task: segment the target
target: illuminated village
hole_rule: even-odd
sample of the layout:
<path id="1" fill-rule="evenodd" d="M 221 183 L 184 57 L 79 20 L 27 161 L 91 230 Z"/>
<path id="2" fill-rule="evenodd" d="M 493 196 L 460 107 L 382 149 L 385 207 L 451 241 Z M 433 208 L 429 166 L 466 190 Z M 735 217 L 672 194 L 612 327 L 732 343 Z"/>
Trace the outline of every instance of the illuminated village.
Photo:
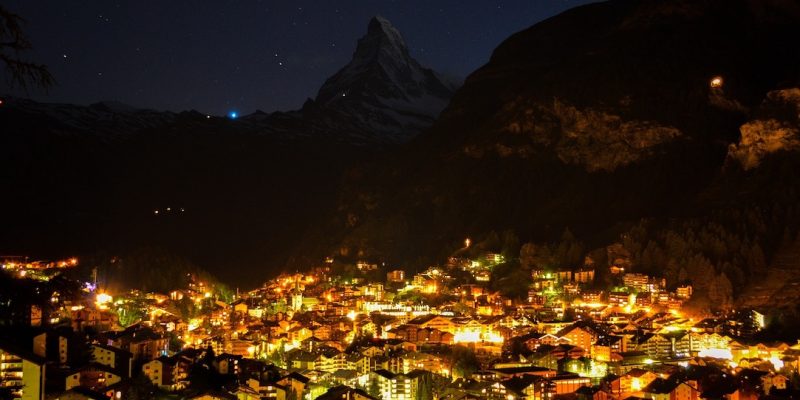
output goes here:
<path id="1" fill-rule="evenodd" d="M 48 305 L 26 304 L 22 313 L 15 298 L 3 297 L 3 325 L 26 324 L 31 332 L 15 343 L 0 343 L 2 386 L 15 399 L 105 399 L 142 398 L 237 399 L 615 399 L 636 398 L 659 399 L 744 399 L 789 393 L 800 366 L 800 344 L 756 341 L 757 333 L 765 327 L 765 316 L 753 310 L 730 311 L 725 315 L 695 317 L 684 312 L 682 306 L 692 295 L 692 285 L 682 285 L 668 291 L 662 279 L 625 271 L 625 266 L 612 266 L 610 272 L 619 285 L 605 290 L 589 290 L 597 271 L 589 265 L 571 270 L 533 269 L 527 299 L 511 299 L 488 289 L 494 267 L 507 262 L 501 254 L 488 253 L 477 259 L 451 257 L 445 264 L 414 273 L 366 262 L 343 266 L 330 257 L 313 270 L 280 276 L 249 292 L 231 295 L 190 275 L 186 285 L 168 293 L 108 292 L 94 282 L 84 282 L 73 297 L 52 290 Z M 3 269 L 9 279 L 38 283 L 50 289 L 55 276 L 79 263 L 74 259 L 53 263 L 4 262 Z"/>
<path id="2" fill-rule="evenodd" d="M 749 400 L 800 399 L 800 50 L 800 0 L 298 1 L 8 1 L 0 1 L 0 222 L 0 400 Z"/>

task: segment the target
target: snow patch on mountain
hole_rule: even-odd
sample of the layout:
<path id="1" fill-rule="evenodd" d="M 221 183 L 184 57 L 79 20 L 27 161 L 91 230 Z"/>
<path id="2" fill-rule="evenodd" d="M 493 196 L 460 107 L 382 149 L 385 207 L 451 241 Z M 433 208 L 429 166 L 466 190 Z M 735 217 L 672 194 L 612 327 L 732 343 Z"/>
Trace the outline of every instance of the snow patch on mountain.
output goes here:
<path id="1" fill-rule="evenodd" d="M 360 124 L 359 128 L 371 132 L 379 141 L 394 142 L 406 140 L 431 125 L 448 103 L 457 86 L 452 79 L 445 79 L 431 69 L 424 67 L 410 55 L 404 39 L 397 29 L 386 19 L 376 16 L 370 21 L 366 35 L 359 40 L 351 61 L 323 84 L 314 102 L 318 108 L 335 110 L 341 114 L 353 116 Z"/>

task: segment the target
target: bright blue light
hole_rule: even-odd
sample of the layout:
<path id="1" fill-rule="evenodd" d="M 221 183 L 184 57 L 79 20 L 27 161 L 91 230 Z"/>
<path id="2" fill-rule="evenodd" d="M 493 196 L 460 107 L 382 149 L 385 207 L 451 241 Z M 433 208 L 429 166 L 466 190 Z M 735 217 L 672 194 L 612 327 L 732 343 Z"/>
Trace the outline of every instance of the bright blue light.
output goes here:
<path id="1" fill-rule="evenodd" d="M 228 117 L 231 119 L 236 119 L 238 116 L 238 112 L 234 111 L 230 111 L 228 114 Z"/>

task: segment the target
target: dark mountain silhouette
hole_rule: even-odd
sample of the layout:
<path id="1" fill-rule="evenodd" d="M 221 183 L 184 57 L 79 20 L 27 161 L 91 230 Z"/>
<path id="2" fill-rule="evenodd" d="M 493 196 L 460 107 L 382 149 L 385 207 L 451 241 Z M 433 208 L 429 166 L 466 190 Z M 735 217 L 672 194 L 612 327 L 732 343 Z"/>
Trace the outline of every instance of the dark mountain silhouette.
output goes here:
<path id="1" fill-rule="evenodd" d="M 376 17 L 359 43 L 352 62 L 325 83 L 315 101 L 309 101 L 300 111 L 267 113 L 259 112 L 234 120 L 209 116 L 196 111 L 178 113 L 147 110 L 108 101 L 85 106 L 39 103 L 7 96 L 0 110 L 0 146 L 4 154 L 0 163 L 0 183 L 3 189 L 0 219 L 5 228 L 0 236 L 0 254 L 23 254 L 43 258 L 67 255 L 97 255 L 98 260 L 85 259 L 99 264 L 142 248 L 170 250 L 215 273 L 227 281 L 251 285 L 283 268 L 301 233 L 321 220 L 331 206 L 341 174 L 350 163 L 382 154 L 388 146 L 406 140 L 431 124 L 454 90 L 412 59 L 399 33 L 387 20 Z M 330 95 L 338 91 L 351 97 Z"/>
<path id="2" fill-rule="evenodd" d="M 366 35 L 359 40 L 351 62 L 325 81 L 314 100 L 308 99 L 301 110 L 285 113 L 264 114 L 260 113 L 246 119 L 265 125 L 271 130 L 284 133 L 302 132 L 317 137 L 337 138 L 352 144 L 371 145 L 390 145 L 405 142 L 431 125 L 445 107 L 456 88 L 455 84 L 441 77 L 433 70 L 423 67 L 410 56 L 408 48 L 400 33 L 383 17 L 375 17 L 370 21 Z"/>
<path id="3" fill-rule="evenodd" d="M 604 246 L 621 239 L 619 235 L 642 218 L 654 220 L 653 231 L 672 221 L 711 221 L 717 211 L 728 209 L 783 210 L 773 215 L 791 215 L 787 210 L 796 203 L 800 181 L 797 171 L 800 54 L 788 43 L 800 34 L 800 4 L 786 0 L 754 1 L 745 0 L 655 1 L 614 0 L 575 8 L 514 35 L 497 47 L 489 63 L 469 76 L 434 126 L 389 160 L 351 170 L 343 187 L 336 216 L 316 240 L 327 243 L 319 248 L 347 257 L 374 257 L 416 268 L 441 259 L 443 245 L 495 231 L 513 230 L 524 241 L 557 241 L 567 227 L 591 246 Z M 779 218 L 767 233 L 746 238 L 749 244 L 797 228 L 793 218 Z"/>

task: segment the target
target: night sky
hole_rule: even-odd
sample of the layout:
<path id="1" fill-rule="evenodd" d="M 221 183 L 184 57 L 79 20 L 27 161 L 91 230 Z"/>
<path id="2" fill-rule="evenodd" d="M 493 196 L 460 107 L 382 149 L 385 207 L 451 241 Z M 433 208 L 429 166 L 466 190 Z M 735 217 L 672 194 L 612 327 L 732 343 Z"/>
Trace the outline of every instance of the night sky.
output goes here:
<path id="1" fill-rule="evenodd" d="M 313 97 L 324 80 L 348 62 L 354 50 L 356 40 L 365 33 L 368 21 L 373 15 L 381 15 L 390 20 L 403 34 L 414 56 L 423 64 L 445 74 L 463 78 L 487 61 L 493 49 L 511 34 L 546 18 L 591 0 L 530 0 L 508 1 L 466 0 L 350 1 L 244 1 L 224 0 L 202 1 L 171 0 L 115 1 L 106 0 L 52 1 L 11 0 L 4 2 L 6 8 L 21 15 L 28 21 L 26 29 L 35 48 L 26 57 L 49 66 L 58 83 L 49 93 L 36 92 L 17 94 L 42 101 L 87 104 L 103 100 L 114 100 L 140 107 L 178 111 L 192 109 L 221 115 L 236 109 L 241 115 L 259 109 L 266 111 L 297 109 L 307 97 Z"/>

